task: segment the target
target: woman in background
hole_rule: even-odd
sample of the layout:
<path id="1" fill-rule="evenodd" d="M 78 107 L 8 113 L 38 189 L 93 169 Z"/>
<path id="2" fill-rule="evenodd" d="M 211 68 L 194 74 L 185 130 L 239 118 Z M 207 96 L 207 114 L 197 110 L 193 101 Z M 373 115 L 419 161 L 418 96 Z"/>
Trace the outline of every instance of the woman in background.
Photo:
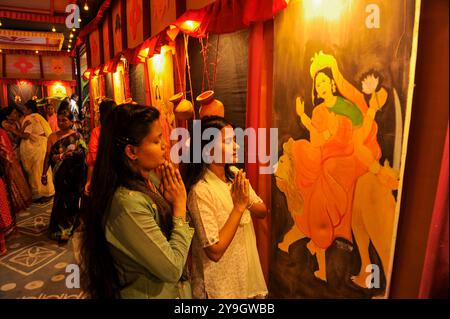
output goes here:
<path id="1" fill-rule="evenodd" d="M 6 131 L 0 128 L 0 162 L 3 166 L 5 171 L 6 181 L 9 186 L 12 210 L 13 215 L 15 215 L 21 211 L 26 209 L 31 205 L 32 199 L 31 191 L 23 174 L 21 165 L 17 159 L 12 144 Z"/>
<path id="2" fill-rule="evenodd" d="M 13 216 L 11 212 L 11 207 L 9 202 L 8 189 L 6 181 L 7 178 L 4 165 L 0 162 L 0 256 L 5 255 L 7 251 L 6 246 L 6 242 L 5 237 L 13 231 L 15 225 Z"/>
<path id="3" fill-rule="evenodd" d="M 47 103 L 45 107 L 46 117 L 47 120 L 52 130 L 52 132 L 56 132 L 59 130 L 57 122 L 58 122 L 57 115 L 55 111 L 55 108 L 52 102 L 53 101 L 47 100 Z"/>
<path id="4" fill-rule="evenodd" d="M 80 133 L 72 130 L 74 118 L 72 112 L 67 108 L 60 108 L 58 111 L 58 126 L 60 130 L 50 135 L 47 145 L 47 150 L 42 171 L 47 171 L 50 163 L 52 167 L 55 189 L 56 190 L 50 222 L 49 229 L 51 238 L 63 242 L 69 240 L 79 223 L 80 207 L 80 201 L 85 181 L 86 168 L 85 163 L 85 156 L 87 149 Z M 42 185 L 47 185 L 48 181 L 48 176 L 44 173 L 41 178 Z"/>
<path id="5" fill-rule="evenodd" d="M 38 114 L 33 112 L 37 111 L 35 100 L 26 102 L 24 113 L 16 107 L 9 114 L 8 119 L 17 122 L 20 126 L 20 130 L 14 129 L 10 131 L 21 139 L 20 146 L 20 158 L 24 169 L 28 177 L 28 181 L 31 188 L 33 201 L 41 202 L 45 202 L 51 199 L 54 194 L 54 187 L 52 179 L 52 174 L 51 170 L 46 171 L 44 175 L 49 175 L 49 181 L 45 186 L 41 182 L 41 177 L 43 174 L 43 162 L 44 162 L 48 136 L 52 133 L 47 121 Z"/>
<path id="6" fill-rule="evenodd" d="M 99 106 L 100 118 L 100 126 L 95 127 L 92 131 L 89 142 L 87 160 L 86 162 L 88 167 L 87 178 L 86 184 L 84 188 L 85 195 L 89 195 L 92 178 L 96 157 L 97 155 L 99 138 L 100 136 L 101 126 L 109 112 L 116 107 L 115 101 L 110 99 L 106 99 L 101 102 Z"/>
<path id="7" fill-rule="evenodd" d="M 244 172 L 231 165 L 237 162 L 237 151 L 239 147 L 236 143 L 232 125 L 222 117 L 213 116 L 203 118 L 201 123 L 202 135 L 206 130 L 215 129 L 216 133 L 207 140 L 201 139 L 202 151 L 202 162 L 189 164 L 185 168 L 185 179 L 189 191 L 188 204 L 194 223 L 196 231 L 193 243 L 193 263 L 192 282 L 194 298 L 258 298 L 265 297 L 268 293 L 261 266 L 257 249 L 255 234 L 251 217 L 264 218 L 268 212 L 266 206 L 253 190 Z M 209 150 L 205 148 L 213 143 L 215 149 Z M 215 158 L 208 162 L 204 160 L 210 156 Z"/>

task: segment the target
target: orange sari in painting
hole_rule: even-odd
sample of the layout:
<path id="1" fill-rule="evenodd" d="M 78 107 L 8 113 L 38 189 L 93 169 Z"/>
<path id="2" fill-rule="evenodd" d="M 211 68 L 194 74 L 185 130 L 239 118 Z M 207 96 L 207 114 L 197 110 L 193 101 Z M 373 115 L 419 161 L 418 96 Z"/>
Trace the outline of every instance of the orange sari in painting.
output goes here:
<path id="1" fill-rule="evenodd" d="M 356 155 L 355 133 L 358 134 L 358 129 L 355 125 L 350 115 L 336 113 L 323 104 L 319 104 L 313 111 L 311 123 L 315 128 L 316 132 L 312 130 L 310 136 L 310 141 L 304 139 L 295 141 L 292 149 L 295 161 L 294 165 L 295 173 L 295 183 L 304 200 L 304 210 L 295 219 L 296 226 L 319 247 L 326 250 L 336 238 L 340 237 L 352 242 L 352 235 L 351 228 L 352 222 L 351 213 L 353 202 L 353 195 L 357 179 L 369 169 L 360 161 Z M 377 127 L 374 122 L 370 132 L 363 145 L 368 148 L 375 159 L 380 157 L 380 149 L 376 139 Z M 322 135 L 326 130 L 330 130 L 331 136 L 327 141 Z M 367 108 L 358 107 L 363 116 Z M 344 104 L 352 104 L 346 100 L 340 98 Z"/>

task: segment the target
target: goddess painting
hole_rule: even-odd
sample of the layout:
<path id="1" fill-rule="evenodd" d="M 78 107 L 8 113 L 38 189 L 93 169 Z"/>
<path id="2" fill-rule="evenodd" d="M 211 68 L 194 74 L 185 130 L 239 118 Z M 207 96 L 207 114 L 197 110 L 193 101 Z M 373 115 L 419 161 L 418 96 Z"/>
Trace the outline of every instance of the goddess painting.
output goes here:
<path id="1" fill-rule="evenodd" d="M 327 281 L 326 258 L 326 250 L 336 241 L 349 250 L 353 250 L 353 237 L 358 243 L 361 259 L 361 272 L 353 278 L 355 283 L 363 287 L 367 287 L 367 279 L 366 267 L 371 263 L 368 250 L 370 240 L 380 256 L 384 267 L 387 267 L 395 212 L 395 200 L 391 192 L 397 188 L 398 173 L 392 169 L 387 161 L 382 166 L 379 162 L 382 154 L 377 139 L 377 125 L 374 114 L 386 103 L 387 91 L 379 85 L 379 79 L 371 73 L 362 81 L 362 93 L 342 76 L 334 56 L 320 52 L 314 55 L 310 68 L 310 74 L 313 81 L 312 102 L 314 106 L 311 118 L 306 114 L 304 108 L 304 100 L 298 96 L 296 100 L 296 112 L 300 118 L 301 123 L 309 132 L 310 138 L 295 141 L 291 138 L 283 147 L 284 152 L 275 175 L 278 188 L 285 194 L 290 212 L 295 223 L 278 247 L 286 252 L 291 242 L 306 237 L 310 239 L 306 247 L 312 256 L 316 256 L 318 268 L 313 274 L 320 280 Z"/>

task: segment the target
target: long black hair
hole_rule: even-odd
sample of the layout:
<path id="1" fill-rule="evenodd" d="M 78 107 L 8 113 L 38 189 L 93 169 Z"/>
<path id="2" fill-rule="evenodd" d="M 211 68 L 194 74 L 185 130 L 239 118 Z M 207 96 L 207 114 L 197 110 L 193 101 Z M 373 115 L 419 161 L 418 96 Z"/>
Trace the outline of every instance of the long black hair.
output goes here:
<path id="1" fill-rule="evenodd" d="M 104 99 L 99 105 L 99 114 L 100 112 L 99 120 L 101 125 L 102 125 L 106 117 L 109 113 L 110 111 L 116 107 L 116 103 L 114 100 L 110 99 Z"/>
<path id="2" fill-rule="evenodd" d="M 183 163 L 180 168 L 186 188 L 187 192 L 189 193 L 191 189 L 204 175 L 208 164 L 204 162 L 203 156 L 201 156 L 201 163 L 194 163 L 193 158 L 194 160 L 194 146 L 193 148 L 194 143 L 199 141 L 193 141 L 192 139 L 194 135 L 191 133 L 190 148 L 189 146 L 190 158 L 190 163 Z M 208 116 L 201 119 L 201 135 L 202 137 L 204 131 L 210 128 L 215 128 L 219 130 L 223 129 L 224 127 L 231 126 L 234 130 L 234 125 L 230 122 L 224 118 L 219 116 Z M 207 144 L 213 141 L 217 137 L 214 135 L 212 136 L 207 136 L 210 138 L 204 140 L 201 138 L 201 149 L 203 155 L 204 148 Z M 230 169 L 230 164 L 225 164 L 225 175 L 228 180 L 233 181 L 234 175 Z"/>
<path id="3" fill-rule="evenodd" d="M 32 111 L 32 113 L 38 113 L 38 111 L 37 102 L 34 100 L 28 100 L 24 105 L 24 106 Z"/>
<path id="4" fill-rule="evenodd" d="M 105 237 L 105 226 L 109 213 L 109 208 L 116 190 L 120 186 L 148 194 L 153 199 L 158 207 L 158 213 L 160 217 L 160 226 L 163 233 L 169 237 L 173 227 L 170 209 L 156 194 L 151 192 L 146 180 L 134 169 L 125 153 L 126 144 L 139 145 L 148 134 L 153 123 L 159 119 L 160 113 L 156 108 L 137 105 L 123 104 L 118 106 L 109 113 L 101 128 L 98 151 L 93 173 L 91 197 L 83 217 L 85 228 L 82 250 L 82 257 L 83 287 L 89 294 L 91 298 L 108 299 L 118 298 L 121 287 L 119 275 L 115 264 Z"/>

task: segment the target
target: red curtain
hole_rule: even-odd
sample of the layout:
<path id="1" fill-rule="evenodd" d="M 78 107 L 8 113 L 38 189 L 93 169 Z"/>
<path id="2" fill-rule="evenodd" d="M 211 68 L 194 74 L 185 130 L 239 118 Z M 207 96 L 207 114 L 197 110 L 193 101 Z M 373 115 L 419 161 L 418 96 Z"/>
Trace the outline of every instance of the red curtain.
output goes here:
<path id="1" fill-rule="evenodd" d="M 435 200 L 432 218 L 429 233 L 424 263 L 419 294 L 419 298 L 448 298 L 449 268 L 449 163 L 449 131 L 447 126 L 447 132 L 442 159 L 438 185 Z"/>
<path id="2" fill-rule="evenodd" d="M 244 29 L 249 27 L 250 23 L 255 22 L 261 22 L 272 19 L 277 12 L 285 8 L 287 4 L 285 0 L 249 0 L 245 1 L 239 0 L 218 0 L 203 8 L 196 10 L 190 10 L 184 13 L 174 24 L 188 34 L 195 37 L 203 37 L 207 32 L 217 34 L 229 33 Z M 182 23 L 189 20 L 196 21 L 200 23 L 199 27 L 193 31 L 186 30 Z"/>
<path id="3" fill-rule="evenodd" d="M 269 131 L 271 124 L 272 98 L 273 50 L 273 20 L 252 24 L 250 29 L 248 67 L 247 102 L 247 110 L 246 127 L 256 129 L 260 128 L 266 128 L 266 150 L 270 145 L 270 140 Z M 268 215 L 265 219 L 254 219 L 254 225 L 260 259 L 266 282 L 268 282 L 269 268 L 270 238 L 270 231 L 271 217 L 270 211 Z M 265 174 L 261 175 L 259 172 L 260 165 L 257 163 L 246 163 L 246 171 L 252 186 L 256 192 L 263 200 L 270 210 L 271 205 L 271 175 Z M 257 135 L 258 140 L 261 137 Z"/>

